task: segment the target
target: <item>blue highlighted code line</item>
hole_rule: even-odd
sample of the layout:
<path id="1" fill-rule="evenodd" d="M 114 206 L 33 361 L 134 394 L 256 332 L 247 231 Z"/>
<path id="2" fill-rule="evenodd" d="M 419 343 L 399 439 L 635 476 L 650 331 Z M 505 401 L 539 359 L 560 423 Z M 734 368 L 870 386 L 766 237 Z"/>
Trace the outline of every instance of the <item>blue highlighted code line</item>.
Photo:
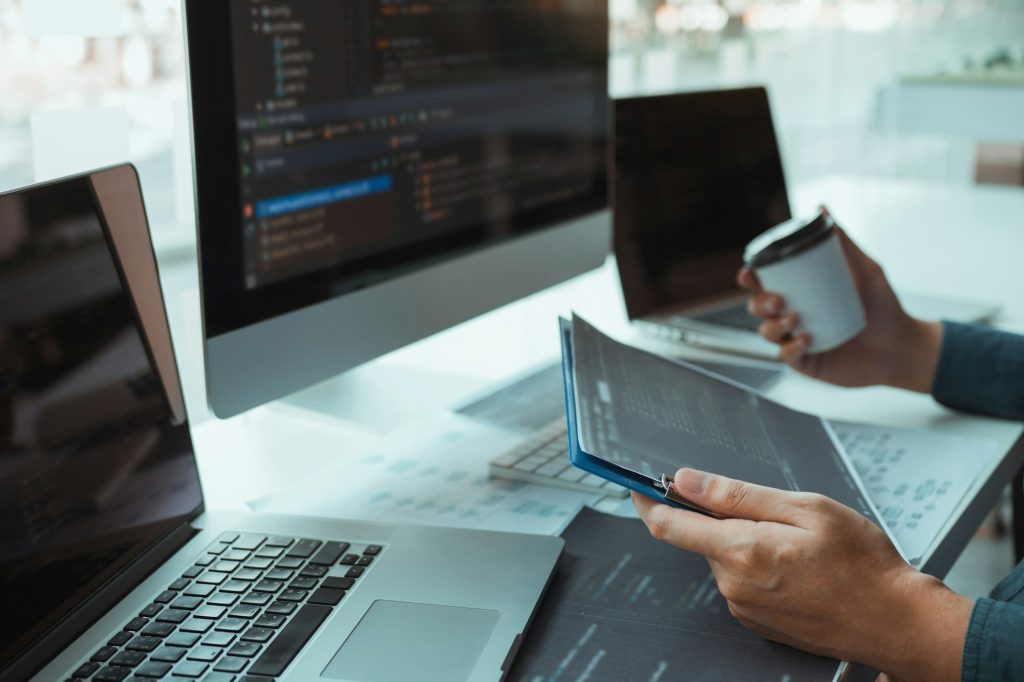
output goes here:
<path id="1" fill-rule="evenodd" d="M 390 191 L 392 187 L 392 179 L 390 175 L 382 175 L 330 187 L 256 202 L 254 209 L 255 217 L 259 219 L 276 217 L 288 213 L 300 211 Z"/>

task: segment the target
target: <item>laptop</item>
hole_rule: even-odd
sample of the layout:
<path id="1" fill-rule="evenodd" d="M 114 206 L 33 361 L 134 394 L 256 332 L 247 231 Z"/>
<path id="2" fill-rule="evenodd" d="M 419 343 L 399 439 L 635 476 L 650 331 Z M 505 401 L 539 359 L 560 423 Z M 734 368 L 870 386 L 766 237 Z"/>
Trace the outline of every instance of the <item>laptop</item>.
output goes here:
<path id="1" fill-rule="evenodd" d="M 432 527 L 397 526 L 330 519 L 206 511 L 191 438 L 135 170 L 124 166 L 0 195 L 0 361 L 2 368 L 0 487 L 0 588 L 5 606 L 0 635 L 0 680 L 96 680 L 194 679 L 208 682 L 285 680 L 434 681 L 500 679 L 506 672 L 563 547 L 560 538 Z"/>
<path id="2" fill-rule="evenodd" d="M 736 288 L 735 277 L 743 262 L 743 249 L 752 238 L 792 216 L 787 189 L 767 93 L 764 87 L 745 88 L 619 99 L 614 104 L 615 154 L 613 182 L 614 250 L 629 319 L 640 329 L 656 336 L 719 350 L 774 359 L 779 349 L 756 334 L 760 321 L 746 312 L 746 296 Z M 903 292 L 900 297 L 908 312 L 921 318 L 976 322 L 991 319 L 999 312 L 999 305 Z"/>

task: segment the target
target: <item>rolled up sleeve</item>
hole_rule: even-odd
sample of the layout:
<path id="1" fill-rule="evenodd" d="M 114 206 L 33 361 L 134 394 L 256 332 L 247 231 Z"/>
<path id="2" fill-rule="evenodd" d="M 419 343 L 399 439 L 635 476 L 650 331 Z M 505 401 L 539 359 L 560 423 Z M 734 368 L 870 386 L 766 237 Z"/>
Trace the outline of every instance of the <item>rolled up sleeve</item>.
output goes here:
<path id="1" fill-rule="evenodd" d="M 1009 333 L 981 326 L 944 322 L 941 354 L 934 381 L 932 395 L 939 402 L 954 409 L 1011 419 L 1024 419 L 1024 336 Z"/>
<path id="2" fill-rule="evenodd" d="M 971 617 L 965 641 L 961 677 L 962 682 L 1024 682 L 1024 606 L 983 598 L 976 601 Z"/>

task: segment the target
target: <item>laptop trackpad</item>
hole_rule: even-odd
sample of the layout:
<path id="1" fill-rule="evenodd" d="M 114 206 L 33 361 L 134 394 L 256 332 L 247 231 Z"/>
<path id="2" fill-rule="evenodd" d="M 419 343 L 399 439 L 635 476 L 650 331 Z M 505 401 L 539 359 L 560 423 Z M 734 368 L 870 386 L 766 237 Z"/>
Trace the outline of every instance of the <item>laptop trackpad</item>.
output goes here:
<path id="1" fill-rule="evenodd" d="M 446 682 L 468 678 L 501 615 L 498 611 L 379 600 L 374 602 L 323 672 L 322 677 L 363 682 Z"/>

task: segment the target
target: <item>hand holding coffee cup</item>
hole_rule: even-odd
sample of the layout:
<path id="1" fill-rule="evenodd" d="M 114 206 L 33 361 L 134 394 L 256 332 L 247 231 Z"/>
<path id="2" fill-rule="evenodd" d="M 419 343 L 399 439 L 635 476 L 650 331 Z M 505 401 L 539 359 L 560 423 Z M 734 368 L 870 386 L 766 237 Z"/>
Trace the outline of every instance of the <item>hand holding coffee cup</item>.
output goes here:
<path id="1" fill-rule="evenodd" d="M 833 220 L 827 210 L 823 209 L 819 215 L 775 234 L 775 238 L 751 242 L 763 247 L 797 233 L 809 223 L 819 222 L 807 232 L 819 241 L 801 242 L 803 235 L 779 245 L 776 252 L 799 244 L 805 253 L 815 246 L 838 245 L 842 260 L 836 261 L 835 252 L 816 254 L 811 263 L 818 266 L 799 271 L 791 267 L 786 278 L 762 277 L 768 268 L 764 266 L 743 267 L 738 275 L 738 284 L 752 293 L 749 303 L 750 312 L 764 320 L 760 329 L 761 336 L 780 346 L 780 358 L 802 373 L 841 386 L 898 385 L 925 391 L 928 387 L 907 385 L 912 374 L 917 382 L 924 381 L 913 373 L 923 344 L 934 346 L 937 326 L 915 320 L 904 312 L 881 267 L 859 249 Z M 815 338 L 814 313 L 828 317 L 833 309 L 827 301 L 836 301 L 837 319 L 824 330 L 831 336 L 823 343 Z M 857 304 L 850 303 L 848 285 L 851 281 Z M 809 292 L 811 316 L 809 323 L 804 302 Z M 796 248 L 787 252 L 790 257 L 799 255 L 802 249 Z M 821 271 L 826 259 L 832 268 Z"/>

